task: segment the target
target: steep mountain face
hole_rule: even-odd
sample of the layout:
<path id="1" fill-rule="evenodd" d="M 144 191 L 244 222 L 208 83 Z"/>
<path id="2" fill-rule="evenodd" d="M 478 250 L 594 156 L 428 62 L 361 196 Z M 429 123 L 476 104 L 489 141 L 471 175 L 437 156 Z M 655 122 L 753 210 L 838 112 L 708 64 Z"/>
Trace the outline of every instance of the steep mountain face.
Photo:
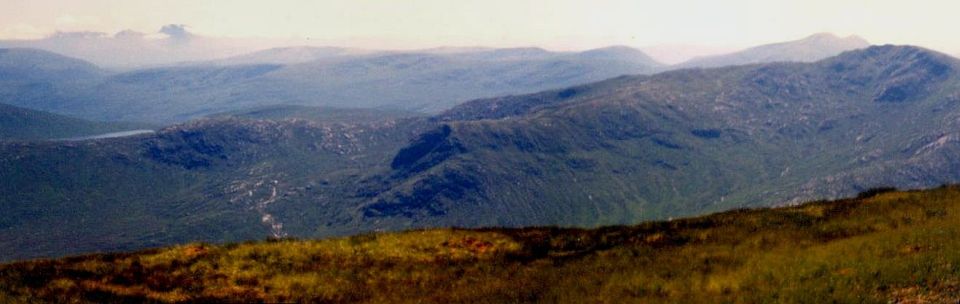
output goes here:
<path id="1" fill-rule="evenodd" d="M 856 36 L 851 36 L 842 38 L 828 33 L 820 33 L 799 40 L 759 46 L 730 54 L 695 58 L 678 65 L 678 67 L 685 68 L 699 67 L 703 68 L 774 62 L 811 62 L 837 55 L 845 51 L 865 48 L 871 45 L 865 40 Z"/>
<path id="2" fill-rule="evenodd" d="M 424 112 L 440 112 L 464 100 L 509 94 L 526 93 L 596 81 L 625 74 L 641 74 L 655 72 L 662 66 L 638 51 L 621 47 L 576 53 L 556 53 L 538 49 L 500 49 L 456 52 L 356 53 L 340 49 L 274 50 L 226 61 L 169 67 L 143 69 L 94 77 L 86 73 L 60 72 L 85 81 L 68 85 L 50 80 L 43 83 L 12 83 L 0 87 L 3 96 L 20 106 L 96 120 L 144 121 L 159 123 L 180 122 L 217 113 L 267 106 L 295 104 L 311 106 L 363 108 L 388 108 Z M 304 57 L 319 59 L 301 63 L 292 63 Z"/>
<path id="3" fill-rule="evenodd" d="M 156 133 L 121 138 L 70 142 L 22 142 L 0 143 L 0 179 L 5 181 L 1 187 L 0 245 L 17 249 L 0 252 L 0 259 L 52 256 L 89 251 L 129 249 L 198 240 L 215 242 L 253 239 L 274 236 L 318 234 L 323 224 L 344 222 L 350 219 L 350 209 L 340 197 L 354 189 L 350 184 L 364 174 L 388 164 L 393 153 L 421 128 L 416 121 L 386 120 L 362 124 L 320 123 L 301 119 L 277 121 L 220 118 L 203 120 L 160 130 Z M 282 216 L 274 210 L 278 208 L 286 210 Z"/>
<path id="4" fill-rule="evenodd" d="M 765 206 L 846 195 L 878 186 L 923 187 L 960 181 L 960 72 L 955 58 L 915 47 L 881 46 L 851 52 L 813 63 L 784 63 L 676 71 L 647 76 L 624 76 L 596 83 L 532 94 L 471 101 L 437 116 L 348 123 L 298 119 L 276 121 L 229 118 L 209 119 L 168 128 L 154 135 L 73 143 L 24 143 L 0 145 L 0 179 L 13 182 L 0 184 L 0 247 L 18 249 L 4 253 L 3 259 L 56 255 L 106 249 L 126 249 L 196 240 L 225 241 L 278 236 L 334 236 L 369 231 L 448 226 L 606 225 L 632 223 L 751 206 Z M 437 57 L 391 57 L 390 64 L 425 64 Z"/>
<path id="5" fill-rule="evenodd" d="M 101 134 L 150 128 L 148 125 L 132 123 L 109 123 L 88 121 L 69 117 L 2 104 L 0 104 L 0 141 L 23 140 L 65 139 L 97 135 Z"/>
<path id="6" fill-rule="evenodd" d="M 960 116 L 956 59 L 914 47 L 881 46 L 848 53 L 812 64 L 786 63 L 704 70 L 684 70 L 649 76 L 619 78 L 596 84 L 530 95 L 469 102 L 435 118 L 443 124 L 398 152 L 387 178 L 371 183 L 380 186 L 363 206 L 365 218 L 385 227 L 419 226 L 426 222 L 447 225 L 583 225 L 616 224 L 727 209 L 848 195 L 875 186 L 925 187 L 960 180 L 956 149 L 960 148 L 956 131 Z"/>

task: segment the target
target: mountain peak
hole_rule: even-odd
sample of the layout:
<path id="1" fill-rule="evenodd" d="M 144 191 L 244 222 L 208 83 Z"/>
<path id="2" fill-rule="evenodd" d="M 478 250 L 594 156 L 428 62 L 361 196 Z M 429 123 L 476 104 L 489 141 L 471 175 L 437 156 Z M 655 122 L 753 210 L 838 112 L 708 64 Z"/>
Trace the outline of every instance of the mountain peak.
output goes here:
<path id="1" fill-rule="evenodd" d="M 839 36 L 829 32 L 822 32 L 820 33 L 816 33 L 809 36 L 803 39 L 804 40 L 819 39 L 839 39 Z"/>
<path id="2" fill-rule="evenodd" d="M 951 56 L 928 49 L 916 46 L 904 45 L 895 45 L 887 44 L 867 47 L 867 48 L 849 51 L 842 54 L 833 59 L 828 59 L 828 61 L 872 61 L 882 63 L 915 63 L 919 61 L 923 61 L 931 63 L 935 63 L 947 66 L 952 66 L 956 65 L 957 60 Z"/>
<path id="3" fill-rule="evenodd" d="M 837 55 L 846 51 L 861 49 L 870 46 L 869 42 L 857 36 L 839 37 L 831 33 L 817 33 L 802 39 L 758 46 L 730 54 L 696 58 L 681 65 L 685 67 L 714 67 L 771 62 L 813 62 Z"/>
<path id="4" fill-rule="evenodd" d="M 187 26 L 183 24 L 169 24 L 162 27 L 158 32 L 167 35 L 172 39 L 191 39 L 194 35 L 187 30 Z"/>
<path id="5" fill-rule="evenodd" d="M 99 68 L 88 62 L 78 59 L 61 55 L 56 53 L 44 50 L 31 48 L 0 48 L 0 68 L 15 68 L 22 69 L 25 64 L 29 64 L 30 70 L 37 71 L 61 71 L 70 70 L 76 72 L 86 70 L 90 73 L 99 73 Z"/>
<path id="6" fill-rule="evenodd" d="M 856 35 L 852 35 L 844 37 L 841 37 L 835 34 L 827 32 L 814 34 L 802 39 L 792 42 L 809 43 L 816 43 L 839 44 L 845 44 L 853 46 L 868 47 L 870 43 L 862 37 Z"/>
<path id="7" fill-rule="evenodd" d="M 931 94 L 930 88 L 931 84 L 942 82 L 954 75 L 957 71 L 958 63 L 956 59 L 944 54 L 914 46 L 883 45 L 869 47 L 865 49 L 849 51 L 838 56 L 822 61 L 830 70 L 847 75 L 861 75 L 874 79 L 876 94 L 873 101 L 884 102 L 902 102 L 919 99 Z"/>
<path id="8" fill-rule="evenodd" d="M 616 60 L 623 61 L 642 62 L 654 66 L 659 66 L 664 65 L 657 61 L 641 50 L 632 47 L 621 45 L 615 45 L 606 47 L 588 50 L 582 52 L 578 54 L 581 58 Z"/>

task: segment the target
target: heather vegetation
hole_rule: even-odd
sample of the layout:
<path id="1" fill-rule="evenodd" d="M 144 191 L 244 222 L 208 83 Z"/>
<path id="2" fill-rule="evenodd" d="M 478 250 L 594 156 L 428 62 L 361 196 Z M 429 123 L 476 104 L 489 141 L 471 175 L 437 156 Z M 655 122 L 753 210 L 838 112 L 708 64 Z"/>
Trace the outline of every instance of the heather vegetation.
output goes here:
<path id="1" fill-rule="evenodd" d="M 926 191 L 895 191 L 880 188 L 851 199 L 812 202 L 791 207 L 732 211 L 693 218 L 593 229 L 538 228 L 465 230 L 444 229 L 368 234 L 329 240 L 278 240 L 222 245 L 197 243 L 131 253 L 99 254 L 51 260 L 26 261 L 0 266 L 0 300 L 7 302 L 179 302 L 192 301 L 247 302 L 531 302 L 755 303 L 762 302 L 797 303 L 857 302 L 884 303 L 893 301 L 954 302 L 960 285 L 960 186 L 946 186 Z"/>

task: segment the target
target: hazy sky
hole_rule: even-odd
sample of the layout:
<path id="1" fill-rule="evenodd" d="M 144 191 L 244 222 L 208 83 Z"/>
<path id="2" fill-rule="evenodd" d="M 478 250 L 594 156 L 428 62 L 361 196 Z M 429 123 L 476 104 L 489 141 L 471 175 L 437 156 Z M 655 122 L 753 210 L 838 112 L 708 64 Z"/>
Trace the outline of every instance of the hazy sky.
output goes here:
<path id="1" fill-rule="evenodd" d="M 574 1 L 560 0 L 407 0 L 385 1 L 357 0 L 320 0 L 316 1 L 284 0 L 255 1 L 247 0 L 0 0 L 0 38 L 36 38 L 58 31 L 92 30 L 112 33 L 125 29 L 155 33 L 163 24 L 186 24 L 194 33 L 215 36 L 286 38 L 309 38 L 310 42 L 372 48 L 419 48 L 441 46 L 538 46 L 554 49 L 581 49 L 616 44 L 635 46 L 670 45 L 695 45 L 730 48 L 795 39 L 817 32 L 832 32 L 842 35 L 857 34 L 875 43 L 916 44 L 954 53 L 960 52 L 960 37 L 956 33 L 960 4 L 959 0 L 683 0 L 635 1 L 605 0 Z"/>

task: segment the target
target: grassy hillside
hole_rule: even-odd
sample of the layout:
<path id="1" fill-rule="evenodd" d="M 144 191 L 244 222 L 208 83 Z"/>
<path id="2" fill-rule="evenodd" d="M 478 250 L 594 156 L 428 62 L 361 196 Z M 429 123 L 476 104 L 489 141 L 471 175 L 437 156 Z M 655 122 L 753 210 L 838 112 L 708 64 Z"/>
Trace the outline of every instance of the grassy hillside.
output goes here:
<path id="1" fill-rule="evenodd" d="M 89 136 L 122 131 L 151 128 L 148 124 L 108 122 L 94 122 L 40 111 L 36 111 L 3 104 L 0 104 L 0 140 L 30 140 L 53 139 L 63 139 Z"/>
<path id="2" fill-rule="evenodd" d="M 236 302 L 402 302 L 419 303 L 478 302 L 661 303 L 829 303 L 948 302 L 957 300 L 960 289 L 960 187 L 953 186 L 924 191 L 872 191 L 853 199 L 813 202 L 793 207 L 733 211 L 693 218 L 590 230 L 545 228 L 460 230 L 444 229 L 365 235 L 329 240 L 286 240 L 225 245 L 194 244 L 122 254 L 104 254 L 14 263 L 0 266 L 0 300 L 9 303 L 39 301 L 78 302 L 174 302 L 197 301 Z"/>

